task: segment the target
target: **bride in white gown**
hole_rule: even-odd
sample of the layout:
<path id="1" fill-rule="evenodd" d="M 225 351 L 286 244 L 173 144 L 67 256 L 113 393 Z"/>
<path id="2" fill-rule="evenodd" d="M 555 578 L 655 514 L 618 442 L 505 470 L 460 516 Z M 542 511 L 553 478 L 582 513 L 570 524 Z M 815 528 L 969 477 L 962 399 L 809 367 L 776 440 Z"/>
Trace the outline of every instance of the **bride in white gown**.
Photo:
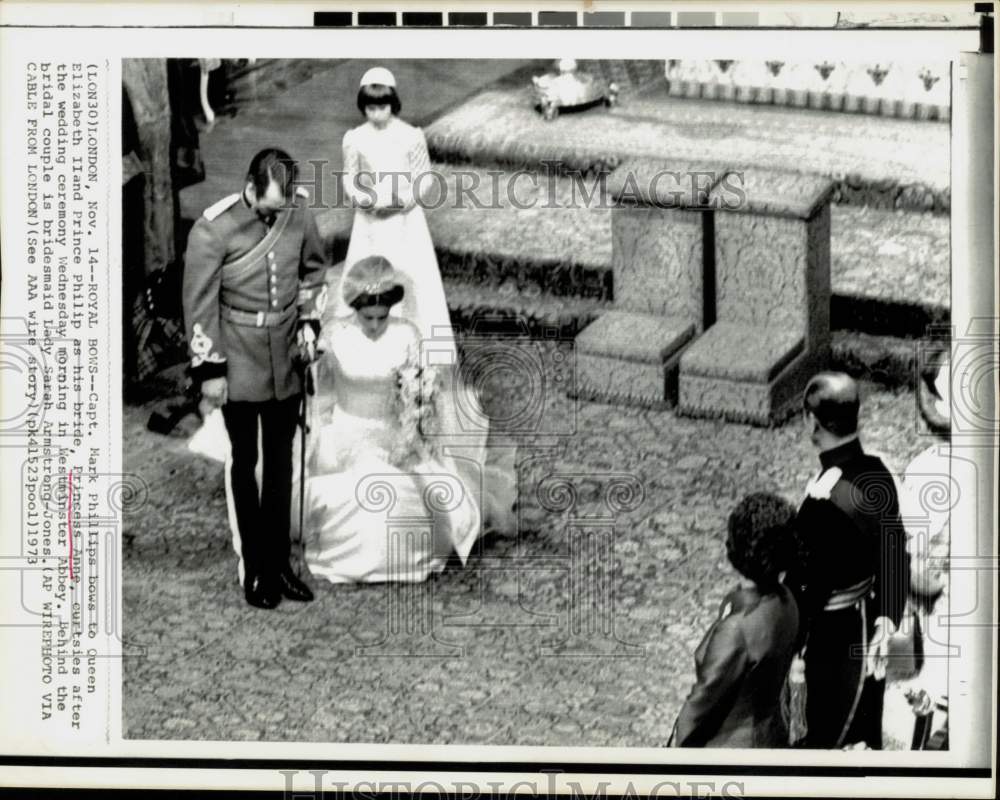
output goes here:
<path id="1" fill-rule="evenodd" d="M 354 315 L 328 323 L 319 342 L 322 355 L 314 366 L 316 393 L 310 401 L 310 429 L 306 457 L 304 542 L 307 566 L 314 576 L 337 582 L 421 581 L 443 569 L 453 551 L 464 563 L 485 524 L 501 530 L 511 525 L 514 495 L 513 452 L 507 449 L 487 463 L 487 421 L 471 393 L 459 384 L 454 368 L 431 366 L 415 323 L 389 314 L 405 295 L 404 284 L 386 258 L 371 255 L 352 265 L 342 281 L 342 298 Z M 298 528 L 298 474 L 293 483 L 293 531 Z"/>

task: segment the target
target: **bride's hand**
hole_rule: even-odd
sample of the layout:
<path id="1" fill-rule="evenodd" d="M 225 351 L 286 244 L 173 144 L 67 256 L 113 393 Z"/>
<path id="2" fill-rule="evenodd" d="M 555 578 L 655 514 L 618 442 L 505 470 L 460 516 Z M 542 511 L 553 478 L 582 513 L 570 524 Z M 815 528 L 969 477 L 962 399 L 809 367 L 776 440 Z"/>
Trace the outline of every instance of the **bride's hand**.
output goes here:
<path id="1" fill-rule="evenodd" d="M 400 202 L 398 198 L 394 196 L 389 205 L 376 205 L 370 210 L 374 215 L 381 218 L 389 217 L 407 210 L 405 206 Z"/>
<path id="2" fill-rule="evenodd" d="M 351 195 L 350 198 L 354 207 L 365 211 L 369 210 L 375 205 L 376 201 L 374 194 L 366 191 L 362 191 Z"/>

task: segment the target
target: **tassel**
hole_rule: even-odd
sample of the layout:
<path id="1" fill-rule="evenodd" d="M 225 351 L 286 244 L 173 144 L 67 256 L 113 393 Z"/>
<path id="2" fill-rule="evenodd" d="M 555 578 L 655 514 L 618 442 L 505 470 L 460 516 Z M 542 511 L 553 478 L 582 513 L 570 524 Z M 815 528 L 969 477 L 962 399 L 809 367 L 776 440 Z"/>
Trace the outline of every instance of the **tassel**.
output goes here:
<path id="1" fill-rule="evenodd" d="M 796 655 L 792 661 L 786 681 L 782 697 L 782 714 L 785 720 L 789 734 L 789 745 L 794 748 L 802 745 L 807 734 L 806 713 L 806 697 L 805 664 L 804 660 L 800 655 Z"/>

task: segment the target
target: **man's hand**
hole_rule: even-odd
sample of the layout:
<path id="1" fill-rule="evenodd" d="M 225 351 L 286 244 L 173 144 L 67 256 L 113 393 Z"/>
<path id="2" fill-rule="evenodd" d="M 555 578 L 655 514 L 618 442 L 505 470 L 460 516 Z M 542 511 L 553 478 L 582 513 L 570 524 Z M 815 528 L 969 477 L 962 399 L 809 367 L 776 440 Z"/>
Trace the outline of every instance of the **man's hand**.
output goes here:
<path id="1" fill-rule="evenodd" d="M 868 648 L 865 673 L 867 677 L 872 677 L 876 680 L 885 680 L 889 654 L 889 643 L 896 630 L 894 623 L 886 617 L 880 617 L 876 620 L 874 633 Z"/>
<path id="2" fill-rule="evenodd" d="M 219 377 L 206 380 L 201 384 L 201 391 L 203 398 L 216 407 L 220 407 L 226 404 L 228 400 L 228 385 L 226 377 Z"/>
<path id="3" fill-rule="evenodd" d="M 912 709 L 914 714 L 921 716 L 931 713 L 935 705 L 929 692 L 917 683 L 913 686 L 905 691 L 905 696 Z"/>
<path id="4" fill-rule="evenodd" d="M 316 360 L 316 336 L 312 325 L 306 324 L 300 327 L 297 333 L 297 343 L 299 351 L 300 360 L 306 365 L 310 364 Z"/>

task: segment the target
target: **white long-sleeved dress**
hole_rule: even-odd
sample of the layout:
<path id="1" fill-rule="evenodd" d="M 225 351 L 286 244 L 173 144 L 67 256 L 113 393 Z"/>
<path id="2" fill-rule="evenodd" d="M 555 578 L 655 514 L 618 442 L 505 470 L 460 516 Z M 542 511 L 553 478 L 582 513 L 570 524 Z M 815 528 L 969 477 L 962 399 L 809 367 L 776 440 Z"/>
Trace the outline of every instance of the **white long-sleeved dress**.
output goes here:
<path id="1" fill-rule="evenodd" d="M 378 206 L 391 205 L 393 190 L 407 210 L 382 217 L 362 208 L 356 208 L 345 265 L 344 275 L 356 261 L 371 255 L 382 255 L 392 263 L 403 281 L 406 292 L 403 302 L 392 309 L 393 315 L 414 322 L 424 339 L 434 339 L 438 350 L 449 350 L 454 354 L 454 343 L 442 280 L 424 211 L 415 197 L 436 183 L 429 176 L 430 164 L 425 137 L 421 129 L 393 117 L 384 129 L 379 129 L 367 122 L 348 131 L 343 139 L 344 190 L 349 199 L 376 197 Z M 347 317 L 351 313 L 339 290 L 335 294 L 335 317 Z"/>

